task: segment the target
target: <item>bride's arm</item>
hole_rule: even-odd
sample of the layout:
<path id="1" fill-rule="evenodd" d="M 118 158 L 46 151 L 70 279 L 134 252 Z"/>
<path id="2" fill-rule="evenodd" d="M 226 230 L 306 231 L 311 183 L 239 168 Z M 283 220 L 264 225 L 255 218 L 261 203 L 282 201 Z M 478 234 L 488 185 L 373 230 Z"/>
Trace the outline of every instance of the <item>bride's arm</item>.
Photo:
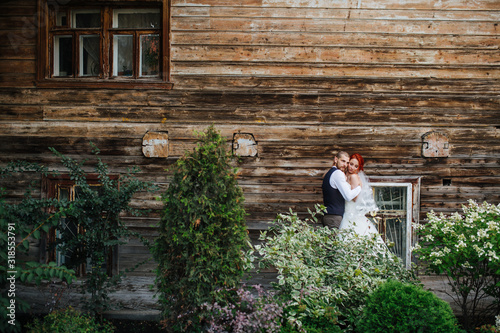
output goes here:
<path id="1" fill-rule="evenodd" d="M 351 185 L 351 189 L 353 189 L 358 186 L 362 186 L 362 183 L 360 178 L 358 174 L 350 174 L 347 180 L 350 185 Z M 356 200 L 358 196 L 357 196 L 352 200 L 356 201 Z"/>

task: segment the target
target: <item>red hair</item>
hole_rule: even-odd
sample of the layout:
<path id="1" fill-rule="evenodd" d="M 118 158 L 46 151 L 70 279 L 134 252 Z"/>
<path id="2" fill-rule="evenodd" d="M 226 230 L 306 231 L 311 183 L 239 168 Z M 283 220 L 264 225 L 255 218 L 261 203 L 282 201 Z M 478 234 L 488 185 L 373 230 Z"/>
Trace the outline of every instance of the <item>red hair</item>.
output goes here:
<path id="1" fill-rule="evenodd" d="M 350 159 L 356 159 L 358 161 L 359 165 L 359 171 L 363 171 L 364 164 L 364 160 L 362 156 L 360 154 L 356 153 L 350 156 Z"/>

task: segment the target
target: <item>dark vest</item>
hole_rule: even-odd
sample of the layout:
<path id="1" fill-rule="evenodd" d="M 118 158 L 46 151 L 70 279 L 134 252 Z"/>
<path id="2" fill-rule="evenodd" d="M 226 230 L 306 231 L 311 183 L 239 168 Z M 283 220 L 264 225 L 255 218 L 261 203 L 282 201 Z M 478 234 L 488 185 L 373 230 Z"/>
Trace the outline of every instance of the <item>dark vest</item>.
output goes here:
<path id="1" fill-rule="evenodd" d="M 324 205 L 327 209 L 327 214 L 338 215 L 343 216 L 345 207 L 345 201 L 342 195 L 338 189 L 334 189 L 330 184 L 330 179 L 334 171 L 338 170 L 336 167 L 332 167 L 323 178 L 322 188 L 323 194 L 323 199 Z"/>

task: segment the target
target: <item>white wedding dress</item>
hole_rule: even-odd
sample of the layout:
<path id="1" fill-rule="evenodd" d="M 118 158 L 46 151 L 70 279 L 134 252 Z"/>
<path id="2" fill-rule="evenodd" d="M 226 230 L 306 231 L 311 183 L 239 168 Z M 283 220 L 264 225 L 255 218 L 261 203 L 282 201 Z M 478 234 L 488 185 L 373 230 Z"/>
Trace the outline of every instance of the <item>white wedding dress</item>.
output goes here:
<path id="1" fill-rule="evenodd" d="M 346 201 L 344 215 L 339 228 L 342 229 L 350 229 L 355 233 L 362 236 L 367 236 L 376 235 L 378 243 L 385 244 L 377 229 L 376 225 L 369 220 L 365 215 L 368 213 L 377 211 L 378 209 L 373 197 L 373 193 L 367 177 L 362 171 L 358 173 L 362 183 L 362 189 L 356 200 L 357 201 Z"/>

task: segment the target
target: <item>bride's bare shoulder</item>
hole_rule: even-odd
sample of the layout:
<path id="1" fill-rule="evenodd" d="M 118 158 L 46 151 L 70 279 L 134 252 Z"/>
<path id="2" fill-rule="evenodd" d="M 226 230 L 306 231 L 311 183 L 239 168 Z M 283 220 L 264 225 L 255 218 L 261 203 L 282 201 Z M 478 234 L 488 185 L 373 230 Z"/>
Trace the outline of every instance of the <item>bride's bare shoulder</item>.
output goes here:
<path id="1" fill-rule="evenodd" d="M 347 178 L 348 178 L 348 182 L 353 186 L 356 187 L 354 186 L 362 185 L 361 179 L 359 175 L 357 174 L 349 174 Z"/>

